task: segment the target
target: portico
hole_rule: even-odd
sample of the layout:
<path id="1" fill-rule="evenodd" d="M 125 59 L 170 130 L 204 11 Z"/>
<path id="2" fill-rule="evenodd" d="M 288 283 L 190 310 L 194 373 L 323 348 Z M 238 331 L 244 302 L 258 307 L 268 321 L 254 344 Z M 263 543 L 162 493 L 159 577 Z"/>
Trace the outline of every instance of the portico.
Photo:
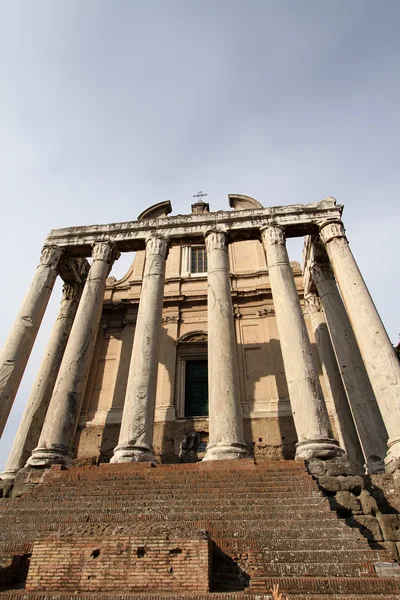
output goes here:
<path id="1" fill-rule="evenodd" d="M 297 438 L 296 459 L 336 459 L 347 453 L 355 466 L 364 462 L 370 472 L 381 470 L 384 459 L 390 473 L 398 468 L 400 456 L 400 367 L 349 248 L 341 221 L 342 208 L 332 197 L 314 204 L 264 208 L 255 200 L 246 196 L 230 195 L 232 210 L 210 213 L 207 203 L 197 202 L 189 215 L 168 216 L 172 209 L 169 202 L 159 203 L 141 214 L 136 222 L 52 230 L 44 244 L 51 257 L 45 264 L 46 276 L 36 276 L 28 305 L 40 306 L 36 331 L 48 300 L 39 300 L 50 293 L 60 261 L 89 266 L 85 258 L 92 257 L 92 263 L 76 289 L 69 291 L 62 304 L 63 326 L 57 320 L 38 379 L 46 382 L 45 400 L 32 396 L 28 406 L 40 405 L 40 411 L 27 408 L 3 477 L 13 478 L 27 455 L 26 437 L 35 416 L 35 447 L 29 447 L 29 467 L 45 468 L 53 464 L 69 465 L 74 457 L 77 429 L 82 416 L 88 413 L 96 385 L 113 386 L 115 402 L 106 408 L 104 421 L 121 424 L 110 462 L 155 461 L 154 426 L 160 413 L 167 420 L 178 420 L 174 398 L 180 382 L 174 381 L 178 339 L 186 332 L 200 330 L 194 316 L 207 286 L 208 404 L 208 443 L 204 461 L 247 457 L 253 451 L 245 437 L 244 417 L 256 428 L 255 414 L 270 420 L 272 402 L 257 400 L 257 386 L 268 384 L 271 396 L 279 400 L 278 412 L 292 415 Z M 304 272 L 304 293 L 318 297 L 324 314 L 326 342 L 317 345 L 324 368 L 321 376 L 315 365 L 309 332 L 320 331 L 321 320 L 310 325 L 286 249 L 286 238 L 307 236 Z M 115 311 L 125 311 L 121 325 L 110 327 L 109 338 L 118 349 L 119 367 L 110 380 L 103 371 L 101 385 L 95 382 L 101 355 L 99 329 L 108 291 L 118 287 L 127 290 L 123 300 L 106 304 Z M 264 326 L 246 316 L 246 291 L 242 291 L 241 280 L 253 276 L 256 271 L 260 288 L 254 301 L 259 318 L 273 316 L 268 328 L 269 344 L 258 337 Z M 112 265 L 121 252 L 136 252 L 136 265 L 143 265 L 117 285 L 107 281 Z M 3 421 L 18 387 L 20 375 L 1 379 L 0 392 L 6 398 Z M 346 419 L 332 424 L 327 399 L 328 394 L 334 406 L 341 406 Z M 234 254 L 233 246 L 249 244 L 253 265 Z M 26 338 L 18 318 L 10 336 L 16 348 Z M 196 256 L 197 272 L 188 272 L 188 257 L 204 245 L 207 258 Z M 22 374 L 29 352 L 14 354 L 14 371 Z M 342 364 L 359 349 L 359 362 L 345 373 Z M 268 375 L 279 356 L 283 362 L 283 380 L 276 368 Z M 122 345 L 133 339 L 128 361 L 124 358 Z M 10 357 L 3 355 L 0 371 L 9 369 Z M 178 334 L 183 303 L 187 314 Z M 280 348 L 274 351 L 273 336 L 278 335 Z M 95 410 L 99 420 L 102 413 L 99 398 Z M 205 428 L 204 421 L 197 420 L 192 427 Z M 131 311 L 137 290 L 137 313 Z M 242 311 L 232 300 L 241 298 Z M 340 288 L 345 305 L 337 292 L 336 281 Z M 243 314 L 248 323 L 238 326 Z M 386 429 L 390 438 L 386 452 Z M 200 271 L 207 261 L 207 272 Z"/>

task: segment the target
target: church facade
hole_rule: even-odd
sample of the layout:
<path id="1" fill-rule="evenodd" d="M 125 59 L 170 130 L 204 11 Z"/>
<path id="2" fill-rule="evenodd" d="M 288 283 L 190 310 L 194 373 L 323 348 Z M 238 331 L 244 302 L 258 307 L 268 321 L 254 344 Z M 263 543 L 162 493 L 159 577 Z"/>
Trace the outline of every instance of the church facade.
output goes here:
<path id="1" fill-rule="evenodd" d="M 172 216 L 169 201 L 152 206 L 131 223 L 53 230 L 48 236 L 33 284 L 3 352 L 0 367 L 1 423 L 4 427 L 56 277 L 60 275 L 65 283 L 58 317 L 2 478 L 13 478 L 23 466 L 45 468 L 54 464 L 151 461 L 170 463 L 181 461 L 231 459 L 253 456 L 257 459 L 349 459 L 354 472 L 397 471 L 400 452 L 400 367 L 349 247 L 341 220 L 342 209 L 332 197 L 314 204 L 267 208 L 248 196 L 230 195 L 230 211 L 210 212 L 209 205 L 201 200 L 193 204 L 191 214 Z M 285 238 L 305 235 L 304 264 L 289 261 Z M 120 252 L 135 252 L 132 266 L 120 281 L 108 276 Z"/>

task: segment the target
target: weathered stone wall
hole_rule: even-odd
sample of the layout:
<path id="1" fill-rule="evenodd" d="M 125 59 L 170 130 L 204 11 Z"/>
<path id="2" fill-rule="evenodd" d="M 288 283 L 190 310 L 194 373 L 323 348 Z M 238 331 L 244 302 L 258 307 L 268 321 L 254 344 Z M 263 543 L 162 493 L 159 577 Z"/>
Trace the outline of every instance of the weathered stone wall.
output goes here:
<path id="1" fill-rule="evenodd" d="M 327 467 L 324 473 L 316 476 L 319 486 L 328 498 L 332 509 L 336 511 L 339 517 L 344 518 L 349 526 L 359 529 L 363 536 L 367 538 L 372 548 L 384 548 L 392 553 L 398 561 L 400 556 L 400 517 L 399 513 L 400 505 L 400 492 L 393 477 L 387 474 L 365 476 L 343 475 L 337 475 Z"/>

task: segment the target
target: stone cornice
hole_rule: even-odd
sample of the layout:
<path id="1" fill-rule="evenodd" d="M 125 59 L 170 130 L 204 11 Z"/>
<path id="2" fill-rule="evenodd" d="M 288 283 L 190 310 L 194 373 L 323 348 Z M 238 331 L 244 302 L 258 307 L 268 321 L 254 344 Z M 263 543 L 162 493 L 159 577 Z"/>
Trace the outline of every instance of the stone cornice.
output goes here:
<path id="1" fill-rule="evenodd" d="M 304 205 L 299 204 L 280 207 L 274 207 L 236 211 L 223 211 L 208 213 L 172 216 L 164 219 L 150 219 L 111 224 L 83 226 L 52 230 L 46 240 L 46 244 L 56 244 L 66 250 L 68 256 L 90 256 L 92 243 L 96 241 L 111 241 L 117 244 L 119 251 L 136 251 L 145 247 L 145 239 L 155 234 L 171 239 L 171 243 L 182 238 L 201 239 L 206 231 L 212 228 L 227 232 L 230 241 L 255 238 L 259 237 L 260 229 L 272 222 L 284 228 L 286 237 L 295 237 L 317 232 L 319 224 L 340 219 L 343 207 L 331 197 L 320 202 Z"/>

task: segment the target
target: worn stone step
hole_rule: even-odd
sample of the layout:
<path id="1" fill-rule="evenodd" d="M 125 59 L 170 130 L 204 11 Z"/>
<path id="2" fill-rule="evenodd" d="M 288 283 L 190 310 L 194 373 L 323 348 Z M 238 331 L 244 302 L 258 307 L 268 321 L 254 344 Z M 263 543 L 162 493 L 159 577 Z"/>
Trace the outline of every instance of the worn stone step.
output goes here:
<path id="1" fill-rule="evenodd" d="M 360 561 L 360 563 L 367 562 L 394 562 L 394 560 L 389 554 L 384 551 L 375 551 L 366 549 L 336 550 L 328 549 L 330 550 L 307 549 L 307 550 L 276 551 L 254 550 L 250 550 L 249 554 L 252 564 L 271 563 L 344 563 Z"/>
<path id="2" fill-rule="evenodd" d="M 357 562 L 337 563 L 317 563 L 313 562 L 307 563 L 280 563 L 263 564 L 262 566 L 255 566 L 254 570 L 250 567 L 248 571 L 252 580 L 261 577 L 301 577 L 314 578 L 319 577 L 340 578 L 355 577 L 360 578 L 377 576 L 374 566 L 372 562 L 367 562 L 361 563 Z"/>
<path id="3" fill-rule="evenodd" d="M 234 550 L 243 551 L 247 549 L 256 547 L 265 552 L 277 552 L 319 550 L 331 551 L 366 550 L 370 549 L 367 539 L 363 537 L 352 536 L 345 538 L 334 537 L 321 539 L 297 538 L 253 538 L 249 536 L 245 538 L 229 537 L 225 535 L 224 537 L 211 536 L 214 543 L 224 550 Z"/>
<path id="4" fill-rule="evenodd" d="M 271 577 L 261 578 L 257 583 L 257 588 L 261 591 L 271 590 L 273 585 L 279 585 L 280 592 L 284 594 L 301 594 L 302 592 L 315 593 L 322 593 L 326 595 L 335 594 L 358 594 L 365 597 L 371 594 L 381 594 L 385 596 L 385 592 L 394 593 L 400 596 L 400 578 L 372 577 L 340 577 Z"/>

